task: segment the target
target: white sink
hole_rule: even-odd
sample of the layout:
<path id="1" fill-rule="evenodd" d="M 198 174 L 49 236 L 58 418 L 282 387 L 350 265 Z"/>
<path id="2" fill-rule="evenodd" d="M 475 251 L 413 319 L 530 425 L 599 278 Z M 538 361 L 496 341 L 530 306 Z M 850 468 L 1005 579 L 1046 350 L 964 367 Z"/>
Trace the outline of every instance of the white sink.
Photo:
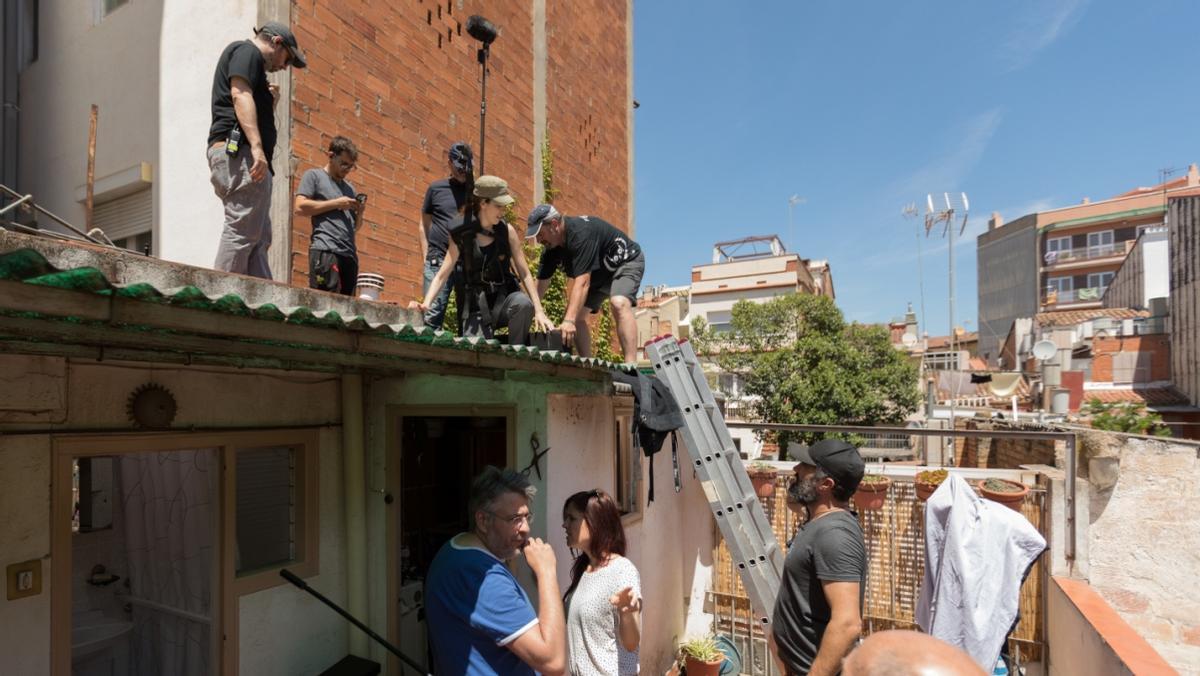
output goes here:
<path id="1" fill-rule="evenodd" d="M 132 622 L 106 618 L 90 618 L 83 618 L 83 623 L 76 622 L 72 628 L 72 660 L 81 659 L 102 651 L 118 643 L 132 628 Z"/>

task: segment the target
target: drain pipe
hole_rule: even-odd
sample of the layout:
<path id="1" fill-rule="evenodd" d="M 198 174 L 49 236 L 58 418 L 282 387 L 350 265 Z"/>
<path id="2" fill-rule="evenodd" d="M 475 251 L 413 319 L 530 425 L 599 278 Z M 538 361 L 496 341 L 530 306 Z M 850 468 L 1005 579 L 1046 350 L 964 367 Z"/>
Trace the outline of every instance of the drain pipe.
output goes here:
<path id="1" fill-rule="evenodd" d="M 343 374 L 341 381 L 342 399 L 342 443 L 345 515 L 347 604 L 350 615 L 361 618 L 368 617 L 366 530 L 365 499 L 365 459 L 364 436 L 363 381 L 361 374 Z M 351 630 L 349 652 L 359 657 L 367 657 L 369 648 L 366 634 Z"/>

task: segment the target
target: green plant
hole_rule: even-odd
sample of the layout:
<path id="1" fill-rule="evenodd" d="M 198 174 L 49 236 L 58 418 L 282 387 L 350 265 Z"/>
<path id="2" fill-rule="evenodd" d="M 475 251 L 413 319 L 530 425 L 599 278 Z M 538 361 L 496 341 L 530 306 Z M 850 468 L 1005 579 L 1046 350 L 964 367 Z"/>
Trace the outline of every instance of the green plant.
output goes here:
<path id="1" fill-rule="evenodd" d="M 990 491 L 998 493 L 1020 493 L 1024 490 L 1023 486 L 1014 482 L 1002 479 L 990 478 L 983 482 L 983 487 Z"/>
<path id="2" fill-rule="evenodd" d="M 1130 402 L 1105 403 L 1095 397 L 1086 402 L 1083 413 L 1090 418 L 1091 426 L 1096 429 L 1119 432 L 1167 437 L 1171 436 L 1171 431 L 1164 423 L 1161 415 L 1154 413 L 1146 413 L 1144 405 Z"/>
<path id="3" fill-rule="evenodd" d="M 890 479 L 884 475 L 878 474 L 865 474 L 859 484 L 873 485 L 889 483 Z"/>
<path id="4" fill-rule="evenodd" d="M 680 647 L 681 651 L 684 655 L 701 662 L 711 663 L 724 659 L 724 654 L 717 645 L 715 638 L 711 635 L 701 636 L 685 641 Z"/>
<path id="5" fill-rule="evenodd" d="M 767 462 L 759 461 L 754 461 L 749 466 L 749 470 L 755 472 L 768 472 L 773 473 L 775 472 L 775 468 Z"/>
<path id="6" fill-rule="evenodd" d="M 858 425 L 900 424 L 920 405 L 917 368 L 899 351 L 892 347 L 886 329 L 847 322 L 831 298 L 806 294 L 788 294 L 762 304 L 740 301 L 734 305 L 728 331 L 717 332 L 701 321 L 692 322 L 692 343 L 706 360 L 715 361 L 722 371 L 739 373 L 754 417 L 779 423 Z M 780 432 L 776 441 L 782 450 L 792 441 L 808 443 L 837 434 Z"/>
<path id="7" fill-rule="evenodd" d="M 915 478 L 917 483 L 936 486 L 940 485 L 949 475 L 948 471 L 944 469 L 939 469 L 935 470 L 927 470 L 917 473 Z"/>

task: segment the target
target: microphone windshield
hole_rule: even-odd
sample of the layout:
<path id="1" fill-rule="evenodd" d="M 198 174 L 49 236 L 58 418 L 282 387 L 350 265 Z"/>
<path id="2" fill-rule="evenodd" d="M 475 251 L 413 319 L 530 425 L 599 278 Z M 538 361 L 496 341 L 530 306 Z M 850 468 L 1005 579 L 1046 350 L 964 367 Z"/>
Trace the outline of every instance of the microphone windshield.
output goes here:
<path id="1" fill-rule="evenodd" d="M 467 31 L 472 37 L 488 45 L 495 40 L 498 34 L 496 26 L 480 15 L 473 15 L 469 17 L 467 24 Z"/>

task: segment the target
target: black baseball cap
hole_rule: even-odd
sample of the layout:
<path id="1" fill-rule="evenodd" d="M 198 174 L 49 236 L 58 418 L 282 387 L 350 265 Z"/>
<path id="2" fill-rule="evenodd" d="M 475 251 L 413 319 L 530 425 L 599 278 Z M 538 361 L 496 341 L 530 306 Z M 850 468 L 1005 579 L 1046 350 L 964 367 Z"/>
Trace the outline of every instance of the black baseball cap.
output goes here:
<path id="1" fill-rule="evenodd" d="M 858 486 L 865 472 L 865 464 L 857 448 L 844 440 L 836 439 L 826 439 L 809 446 L 789 442 L 788 455 L 793 461 L 819 467 L 839 485 L 849 491 L 854 491 Z"/>
<path id="2" fill-rule="evenodd" d="M 536 237 L 542 226 L 545 221 L 557 219 L 560 215 L 558 211 L 550 204 L 538 204 L 530 213 L 527 219 L 527 223 L 526 238 L 532 238 Z"/>
<path id="3" fill-rule="evenodd" d="M 302 69 L 306 67 L 307 63 L 303 53 L 297 43 L 295 36 L 287 25 L 276 21 L 267 21 L 261 28 L 255 29 L 255 34 L 265 34 L 269 36 L 278 36 L 282 39 L 282 43 L 288 51 L 291 57 L 291 67 Z"/>
<path id="4" fill-rule="evenodd" d="M 466 173 L 472 172 L 473 151 L 467 143 L 459 141 L 452 144 L 448 151 L 449 160 L 456 170 Z"/>

